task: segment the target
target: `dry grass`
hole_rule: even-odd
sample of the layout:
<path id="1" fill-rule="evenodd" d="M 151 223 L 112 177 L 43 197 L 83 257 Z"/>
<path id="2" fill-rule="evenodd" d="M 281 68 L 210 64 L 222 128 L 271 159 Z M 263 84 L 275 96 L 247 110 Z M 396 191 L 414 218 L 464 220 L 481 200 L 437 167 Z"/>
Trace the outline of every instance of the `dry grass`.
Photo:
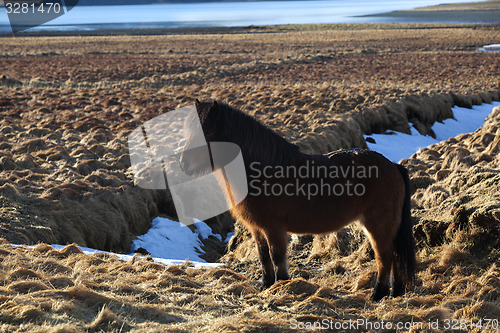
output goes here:
<path id="1" fill-rule="evenodd" d="M 4 243 L 0 247 L 3 252 L 0 269 L 0 328 L 5 331 L 55 332 L 60 331 L 96 331 L 125 332 L 174 331 L 178 332 L 207 331 L 239 332 L 244 331 L 291 331 L 292 321 L 313 322 L 328 318 L 336 322 L 361 319 L 397 322 L 426 322 L 439 319 L 477 320 L 487 318 L 498 318 L 500 311 L 498 301 L 500 282 L 500 271 L 496 264 L 478 261 L 470 262 L 458 260 L 454 244 L 420 251 L 420 264 L 415 288 L 403 297 L 372 303 L 369 297 L 376 267 L 373 260 L 356 258 L 364 251 L 354 251 L 347 257 L 339 256 L 336 270 L 330 266 L 319 267 L 317 259 L 298 259 L 292 249 L 292 280 L 278 283 L 269 289 L 259 293 L 259 283 L 247 274 L 239 274 L 227 269 L 197 269 L 177 267 L 155 267 L 147 258 L 138 258 L 132 263 L 122 262 L 113 256 L 89 255 L 52 250 L 42 254 L 34 249 L 17 247 Z M 66 275 L 57 277 L 46 268 L 55 264 L 67 271 Z M 248 265 L 257 265 L 254 259 Z"/>

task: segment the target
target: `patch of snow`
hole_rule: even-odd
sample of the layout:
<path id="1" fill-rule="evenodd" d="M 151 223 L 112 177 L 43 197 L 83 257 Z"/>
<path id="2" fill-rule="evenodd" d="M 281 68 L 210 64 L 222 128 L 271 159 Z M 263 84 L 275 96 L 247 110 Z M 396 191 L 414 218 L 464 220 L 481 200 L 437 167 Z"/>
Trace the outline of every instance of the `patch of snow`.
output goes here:
<path id="1" fill-rule="evenodd" d="M 210 236 L 214 236 L 221 241 L 222 241 L 222 236 L 218 234 L 214 234 L 211 227 L 206 224 L 205 222 L 198 220 L 194 224 L 197 229 L 195 232 L 197 232 L 203 240 L 204 239 L 208 238 Z"/>
<path id="2" fill-rule="evenodd" d="M 199 221 L 194 224 L 197 229 L 194 232 L 189 228 L 179 222 L 173 221 L 167 218 L 157 217 L 152 222 L 152 226 L 146 234 L 139 236 L 133 242 L 131 248 L 131 253 L 140 248 L 147 250 L 152 257 L 173 259 L 178 260 L 188 260 L 200 262 L 205 262 L 198 256 L 204 252 L 202 249 L 203 244 L 200 239 L 200 237 L 204 239 L 212 235 L 222 241 L 222 236 L 213 234 L 212 230 L 205 222 Z"/>
<path id="3" fill-rule="evenodd" d="M 459 107 L 453 107 L 454 119 L 448 119 L 440 123 L 436 122 L 432 127 L 432 129 L 436 135 L 436 139 L 429 136 L 420 135 L 415 128 L 411 127 L 411 135 L 398 132 L 392 132 L 395 134 L 380 134 L 364 135 L 365 139 L 370 138 L 374 139 L 375 143 L 367 142 L 368 148 L 382 154 L 390 160 L 394 162 L 398 162 L 405 158 L 409 158 L 421 148 L 435 144 L 461 134 L 473 132 L 482 126 L 485 119 L 492 111 L 494 107 L 500 106 L 500 102 L 494 102 L 490 104 L 477 105 L 470 109 Z"/>
<path id="4" fill-rule="evenodd" d="M 495 51 L 500 51 L 500 44 L 489 44 L 491 45 L 486 45 L 481 48 L 478 49 L 478 51 L 488 52 Z"/>
<path id="5" fill-rule="evenodd" d="M 86 247 L 78 246 L 82 251 L 85 254 L 89 255 L 97 253 L 104 253 L 118 257 L 119 260 L 126 261 L 130 260 L 133 256 L 133 254 L 120 254 L 106 251 L 98 250 Z M 162 258 L 158 258 L 152 257 L 153 261 L 157 263 L 161 263 L 167 266 L 177 265 L 181 265 L 185 263 L 185 260 L 168 259 Z M 217 263 L 207 263 L 203 261 L 189 261 L 195 268 L 216 268 L 224 265 Z M 60 250 L 62 249 L 67 245 L 51 244 L 51 246 L 56 250 Z M 37 245 L 29 245 L 25 247 L 32 248 Z M 12 244 L 18 246 L 25 246 L 23 245 Z"/>
<path id="6" fill-rule="evenodd" d="M 146 234 L 139 236 L 133 241 L 130 254 L 121 254 L 79 246 L 79 247 L 85 254 L 104 253 L 117 256 L 120 260 L 127 261 L 131 259 L 137 249 L 142 248 L 149 252 L 154 262 L 161 263 L 168 266 L 175 265 L 183 265 L 187 259 L 196 268 L 212 268 L 224 266 L 219 263 L 208 263 L 198 256 L 204 252 L 201 247 L 203 246 L 200 237 L 203 239 L 213 236 L 222 241 L 222 236 L 218 234 L 214 234 L 212 229 L 205 222 L 198 220 L 193 224 L 196 228 L 194 232 L 183 224 L 166 218 L 158 217 L 152 221 L 152 226 Z M 51 244 L 52 247 L 57 250 L 62 249 L 67 245 Z M 226 239 L 226 243 L 235 233 L 228 233 Z"/>

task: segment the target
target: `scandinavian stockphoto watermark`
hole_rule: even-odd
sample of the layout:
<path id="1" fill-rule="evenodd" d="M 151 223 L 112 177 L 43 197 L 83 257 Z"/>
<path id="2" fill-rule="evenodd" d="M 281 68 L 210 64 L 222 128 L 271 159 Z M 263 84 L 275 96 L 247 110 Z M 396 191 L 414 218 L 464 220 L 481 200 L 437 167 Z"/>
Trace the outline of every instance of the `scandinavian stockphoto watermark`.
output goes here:
<path id="1" fill-rule="evenodd" d="M 26 30 L 43 24 L 53 20 L 65 14 L 74 8 L 78 4 L 79 0 L 23 0 L 19 1 L 5 0 L 3 2 L 12 30 L 14 33 Z"/>
<path id="2" fill-rule="evenodd" d="M 280 165 L 275 166 L 267 165 L 263 165 L 259 162 L 252 162 L 249 166 L 249 195 L 256 196 L 296 196 L 306 198 L 309 200 L 317 196 L 363 196 L 366 192 L 366 187 L 363 180 L 377 178 L 380 174 L 377 166 L 373 166 L 355 165 L 353 160 L 350 165 L 331 165 L 317 164 L 312 160 L 308 161 L 301 165 L 288 165 L 284 166 Z"/>
<path id="3" fill-rule="evenodd" d="M 316 331 L 320 330 L 331 331 L 418 331 L 436 330 L 457 331 L 461 332 L 474 330 L 481 331 L 497 331 L 500 327 L 498 319 L 489 319 L 487 318 L 470 320 L 462 319 L 431 319 L 427 321 L 418 320 L 402 321 L 371 320 L 363 318 L 344 320 L 337 320 L 326 318 L 315 321 L 302 321 L 292 318 L 289 323 L 289 327 L 293 330 L 304 331 Z"/>
<path id="4" fill-rule="evenodd" d="M 192 224 L 197 220 L 204 220 L 216 216 L 229 210 L 246 198 L 248 191 L 245 168 L 240 147 L 233 143 L 227 142 L 213 142 L 207 143 L 200 122 L 195 106 L 190 106 L 171 111 L 152 119 L 135 129 L 129 136 L 128 141 L 131 163 L 135 184 L 146 189 L 169 190 L 180 222 L 186 225 Z M 188 154 L 196 159 L 199 169 L 205 171 L 192 173 L 186 171 L 180 160 L 181 151 Z"/>
<path id="5" fill-rule="evenodd" d="M 279 196 L 302 197 L 310 200 L 317 196 L 362 196 L 366 193 L 365 180 L 369 178 L 378 178 L 378 166 L 350 165 L 326 165 L 309 161 L 301 165 L 278 166 L 274 165 L 263 165 L 255 161 L 249 164 L 246 171 L 240 146 L 230 142 L 211 142 L 207 143 L 195 105 L 182 108 L 171 111 L 152 119 L 135 129 L 129 136 L 128 141 L 130 158 L 135 184 L 146 189 L 169 190 L 180 222 L 186 225 L 192 224 L 197 220 L 203 220 L 214 217 L 233 208 L 244 200 L 248 195 L 259 196 Z"/>

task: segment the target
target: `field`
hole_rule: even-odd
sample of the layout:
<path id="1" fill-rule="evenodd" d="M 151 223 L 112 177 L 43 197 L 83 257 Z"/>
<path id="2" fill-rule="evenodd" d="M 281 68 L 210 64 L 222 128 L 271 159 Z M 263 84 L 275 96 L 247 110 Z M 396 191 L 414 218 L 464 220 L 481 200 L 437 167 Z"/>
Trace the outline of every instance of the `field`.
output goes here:
<path id="1" fill-rule="evenodd" d="M 500 204 L 500 109 L 490 116 L 482 129 L 423 150 L 402 163 L 409 169 L 413 187 L 412 203 L 419 262 L 415 287 L 404 296 L 375 303 L 369 300 L 376 268 L 372 250 L 357 226 L 328 236 L 290 236 L 291 279 L 260 293 L 260 268 L 253 242 L 237 223 L 236 236 L 225 251 L 213 240 L 206 242 L 207 258 L 225 263 L 225 268 L 199 270 L 186 265 L 166 268 L 139 254 L 127 263 L 107 255 L 85 255 L 74 245 L 56 251 L 47 244 L 75 244 L 112 251 L 127 252 L 134 237 L 146 232 L 154 216 L 176 217 L 168 191 L 150 191 L 134 187 L 127 146 L 127 135 L 140 124 L 171 109 L 193 104 L 195 99 L 218 99 L 247 112 L 307 152 L 322 153 L 341 148 L 366 146 L 363 135 L 393 130 L 408 132 L 410 122 L 423 134 L 431 134 L 431 124 L 452 116 L 451 105 L 469 106 L 500 99 L 500 58 L 496 52 L 477 52 L 477 48 L 500 41 L 499 25 L 392 24 L 384 25 L 322 25 L 257 27 L 226 29 L 166 31 L 160 34 L 97 36 L 0 37 L 0 273 L 0 329 L 6 332 L 76 332 L 80 331 L 183 332 L 270 332 L 293 331 L 297 323 L 366 321 L 357 331 L 370 331 L 369 323 L 415 323 L 412 332 L 444 331 L 445 325 L 458 323 L 458 332 L 493 332 L 494 320 L 500 319 Z M 217 233 L 225 235 L 235 227 L 227 214 L 208 221 Z M 428 329 L 426 325 L 438 321 L 441 329 Z M 35 248 L 18 247 L 11 244 L 37 244 Z M 395 331 L 386 325 L 378 331 Z M 481 320 L 482 328 L 474 326 Z"/>

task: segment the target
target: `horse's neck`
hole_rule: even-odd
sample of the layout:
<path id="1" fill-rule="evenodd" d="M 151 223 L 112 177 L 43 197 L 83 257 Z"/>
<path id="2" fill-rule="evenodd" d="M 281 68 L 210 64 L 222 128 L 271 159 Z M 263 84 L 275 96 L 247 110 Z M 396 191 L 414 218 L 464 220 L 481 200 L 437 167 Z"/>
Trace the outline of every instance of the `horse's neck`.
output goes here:
<path id="1" fill-rule="evenodd" d="M 253 162 L 259 162 L 262 166 L 271 165 L 285 165 L 294 163 L 304 155 L 302 154 L 283 138 L 271 130 L 258 123 L 253 123 L 252 127 L 248 127 L 243 129 L 233 128 L 233 130 L 242 132 L 232 135 L 233 140 L 227 139 L 227 141 L 232 141 L 238 145 L 241 149 L 243 158 L 247 166 Z"/>

